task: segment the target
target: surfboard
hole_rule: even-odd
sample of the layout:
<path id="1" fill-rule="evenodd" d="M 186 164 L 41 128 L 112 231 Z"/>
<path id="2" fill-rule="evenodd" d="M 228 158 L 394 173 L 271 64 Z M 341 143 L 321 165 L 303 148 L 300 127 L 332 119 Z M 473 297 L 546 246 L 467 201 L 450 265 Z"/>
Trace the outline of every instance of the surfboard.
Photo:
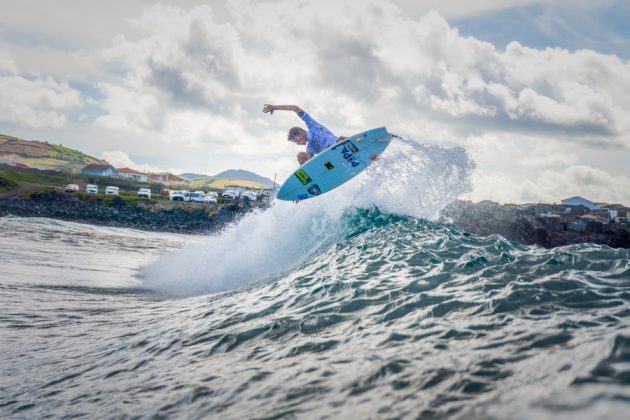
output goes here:
<path id="1" fill-rule="evenodd" d="M 372 164 L 383 152 L 392 140 L 392 136 L 384 126 L 357 134 L 330 147 L 312 158 L 290 175 L 278 192 L 276 198 L 288 201 L 300 201 L 313 198 L 324 194 L 338 187 L 356 176 Z"/>

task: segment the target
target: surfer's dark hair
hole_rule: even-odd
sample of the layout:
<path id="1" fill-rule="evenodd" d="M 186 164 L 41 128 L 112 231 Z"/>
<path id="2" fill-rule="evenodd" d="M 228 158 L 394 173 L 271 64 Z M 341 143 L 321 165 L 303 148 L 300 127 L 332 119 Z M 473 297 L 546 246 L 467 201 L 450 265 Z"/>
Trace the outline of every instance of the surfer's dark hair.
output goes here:
<path id="1" fill-rule="evenodd" d="M 287 139 L 289 141 L 295 142 L 298 136 L 302 133 L 306 134 L 305 130 L 299 127 L 292 127 L 289 131 Z"/>

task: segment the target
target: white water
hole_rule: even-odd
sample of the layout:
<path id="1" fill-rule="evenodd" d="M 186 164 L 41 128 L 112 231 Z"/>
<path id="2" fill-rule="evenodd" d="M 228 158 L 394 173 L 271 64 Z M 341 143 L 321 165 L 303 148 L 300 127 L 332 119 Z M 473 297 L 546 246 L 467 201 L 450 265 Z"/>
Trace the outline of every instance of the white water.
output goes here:
<path id="1" fill-rule="evenodd" d="M 421 144 L 405 139 L 395 139 L 377 163 L 351 181 L 323 196 L 296 204 L 276 200 L 271 208 L 263 212 L 251 214 L 217 235 L 186 245 L 180 250 L 163 256 L 140 271 L 146 287 L 169 295 L 186 296 L 236 288 L 243 285 L 267 280 L 300 266 L 312 252 L 339 234 L 343 214 L 350 209 L 378 207 L 383 212 L 432 219 L 436 218 L 443 207 L 461 195 L 470 191 L 469 178 L 474 165 L 462 148 L 451 149 Z"/>

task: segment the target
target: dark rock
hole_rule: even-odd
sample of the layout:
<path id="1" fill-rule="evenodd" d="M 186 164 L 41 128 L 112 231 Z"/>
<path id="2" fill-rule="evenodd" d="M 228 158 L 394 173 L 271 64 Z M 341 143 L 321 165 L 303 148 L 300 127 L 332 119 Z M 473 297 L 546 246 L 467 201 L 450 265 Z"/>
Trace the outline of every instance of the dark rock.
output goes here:
<path id="1" fill-rule="evenodd" d="M 201 206 L 197 209 L 187 209 L 175 208 L 163 210 L 153 210 L 138 206 L 127 206 L 124 200 L 119 197 L 115 197 L 109 201 L 108 208 L 103 205 L 104 201 L 101 197 L 97 197 L 92 200 L 88 197 L 83 195 L 79 196 L 52 191 L 33 193 L 29 198 L 15 196 L 11 198 L 0 201 L 0 216 L 12 215 L 29 217 L 34 216 L 112 226 L 149 230 L 163 231 L 194 234 L 205 234 L 218 231 L 230 224 L 239 220 L 250 210 L 234 204 L 222 207 L 216 214 L 209 216 Z"/>
<path id="2" fill-rule="evenodd" d="M 518 210 L 495 203 L 484 202 L 476 203 L 456 201 L 445 208 L 442 214 L 442 221 L 455 225 L 458 229 L 478 235 L 485 236 L 495 234 L 501 235 L 507 239 L 528 245 L 539 245 L 548 248 L 583 243 L 591 243 L 605 245 L 617 248 L 630 248 L 630 227 L 618 229 L 609 229 L 600 233 L 591 233 L 579 235 L 574 232 L 566 230 L 563 223 L 552 223 L 546 224 L 536 223 L 536 209 L 526 210 Z"/>

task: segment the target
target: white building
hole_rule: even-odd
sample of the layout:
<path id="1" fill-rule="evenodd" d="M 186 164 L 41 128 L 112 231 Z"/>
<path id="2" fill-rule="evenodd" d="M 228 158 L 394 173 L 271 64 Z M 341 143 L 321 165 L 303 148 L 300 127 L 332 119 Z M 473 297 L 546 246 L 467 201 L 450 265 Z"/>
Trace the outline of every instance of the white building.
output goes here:
<path id="1" fill-rule="evenodd" d="M 591 210 L 600 208 L 601 207 L 597 205 L 591 201 L 579 196 L 575 196 L 575 197 L 568 198 L 561 201 L 562 205 L 572 206 L 576 206 L 581 205 Z"/>
<path id="2" fill-rule="evenodd" d="M 138 182 L 145 183 L 149 182 L 148 181 L 148 175 L 139 171 L 129 168 L 117 168 L 116 171 L 118 175 L 123 177 L 130 178 Z"/>

